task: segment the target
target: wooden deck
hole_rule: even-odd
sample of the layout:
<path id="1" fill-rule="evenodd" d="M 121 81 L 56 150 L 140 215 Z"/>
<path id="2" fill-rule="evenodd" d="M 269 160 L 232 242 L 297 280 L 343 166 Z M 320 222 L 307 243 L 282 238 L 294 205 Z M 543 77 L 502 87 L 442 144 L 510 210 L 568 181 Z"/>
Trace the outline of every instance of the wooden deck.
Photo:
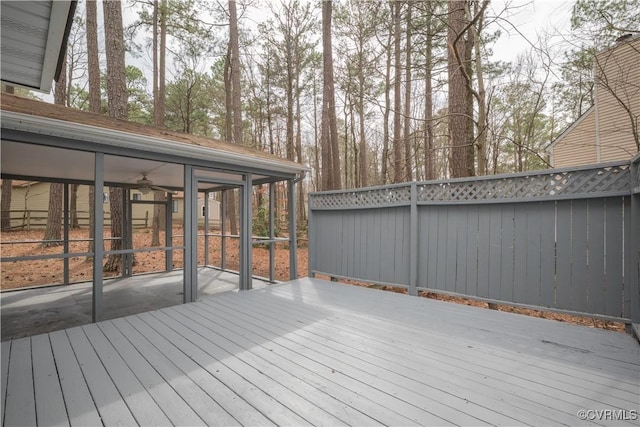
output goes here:
<path id="1" fill-rule="evenodd" d="M 447 425 L 637 425 L 640 396 L 640 345 L 629 335 L 317 280 L 303 279 L 259 290 L 213 296 L 198 302 L 2 343 L 2 420 L 4 425 Z M 587 413 L 592 420 L 581 421 L 576 415 L 581 410 L 608 411 Z"/>

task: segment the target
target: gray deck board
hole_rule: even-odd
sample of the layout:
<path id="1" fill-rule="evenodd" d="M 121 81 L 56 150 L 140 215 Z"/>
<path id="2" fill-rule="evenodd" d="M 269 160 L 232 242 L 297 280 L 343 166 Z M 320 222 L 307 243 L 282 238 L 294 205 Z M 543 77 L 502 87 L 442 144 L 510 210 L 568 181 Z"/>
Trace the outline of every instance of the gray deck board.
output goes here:
<path id="1" fill-rule="evenodd" d="M 0 414 L 0 424 L 4 421 L 5 408 L 7 385 L 9 365 L 10 352 L 11 346 L 11 341 L 6 341 L 1 343 L 1 353 L 0 357 L 1 369 L 0 375 L 1 389 Z"/>
<path id="2" fill-rule="evenodd" d="M 173 425 L 198 426 L 206 424 L 156 371 L 146 361 L 136 350 L 131 344 L 115 327 L 112 323 L 106 322 L 99 326 L 101 331 L 118 351 L 123 360 L 127 365 L 132 373 L 144 387 L 153 398 L 157 404 L 162 409 Z"/>
<path id="3" fill-rule="evenodd" d="M 137 421 L 111 379 L 109 372 L 104 367 L 83 331 L 79 326 L 66 330 L 66 332 L 92 396 L 104 424 L 109 425 L 121 425 L 125 426 L 138 424 Z"/>
<path id="4" fill-rule="evenodd" d="M 258 290 L 207 297 L 198 302 L 2 343 L 3 425 L 444 425 L 637 425 L 637 420 L 581 420 L 575 415 L 579 409 L 639 411 L 640 396 L 640 345 L 629 335 L 511 314 L 312 279 L 303 279 Z"/>
<path id="5" fill-rule="evenodd" d="M 66 409 L 50 342 L 48 335 L 40 335 L 31 337 L 34 385 L 37 420 L 39 425 L 50 426 L 60 426 L 69 425 Z"/>
<path id="6" fill-rule="evenodd" d="M 50 341 L 52 350 L 56 363 L 61 388 L 65 402 L 70 425 L 75 426 L 100 425 L 102 422 L 83 375 L 65 331 L 57 331 L 52 333 L 48 334 Z"/>
<path id="7" fill-rule="evenodd" d="M 33 375 L 31 355 L 31 342 L 30 338 L 23 338 L 12 342 L 7 380 L 8 380 L 5 412 L 4 417 L 4 425 L 8 426 L 17 425 L 36 425 L 37 421 L 33 385 Z"/>

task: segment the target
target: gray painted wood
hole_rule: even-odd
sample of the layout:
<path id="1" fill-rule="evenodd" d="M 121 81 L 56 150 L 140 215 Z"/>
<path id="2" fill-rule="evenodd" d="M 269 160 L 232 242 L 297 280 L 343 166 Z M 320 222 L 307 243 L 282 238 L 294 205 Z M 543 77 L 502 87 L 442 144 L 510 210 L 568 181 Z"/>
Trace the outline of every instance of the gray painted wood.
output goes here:
<path id="1" fill-rule="evenodd" d="M 396 353 L 389 347 L 387 339 L 393 339 L 393 329 L 397 330 L 397 326 L 392 326 L 388 334 L 370 334 L 371 328 L 358 323 L 357 328 L 335 329 L 312 319 L 307 327 L 294 333 L 333 348 L 343 353 L 355 356 L 357 366 L 369 362 L 373 365 L 368 369 L 373 372 L 380 368 L 391 371 L 404 377 L 403 383 L 423 378 L 421 386 L 433 387 L 450 394 L 473 395 L 475 402 L 482 402 L 484 408 L 491 408 L 497 412 L 502 410 L 512 416 L 518 414 L 519 418 L 511 419 L 526 423 L 538 419 L 537 423 L 543 424 L 564 419 L 576 421 L 574 418 L 546 406 L 554 403 L 554 398 L 543 399 L 546 405 L 537 405 L 546 412 L 555 413 L 556 418 L 550 419 L 538 418 L 531 410 L 532 403 L 530 399 L 516 399 L 520 406 L 515 410 L 511 407 L 503 409 L 504 403 L 496 395 L 495 389 L 504 383 L 492 380 L 487 374 L 479 375 L 471 369 L 459 372 L 465 368 L 464 364 L 460 366 L 450 362 L 451 358 L 445 354 L 439 359 L 426 358 L 416 353 L 415 349 L 409 354 L 401 349 Z M 286 321 L 278 313 L 276 307 L 264 306 L 253 308 L 252 313 L 261 324 L 270 323 L 277 324 Z M 306 317 L 296 309 L 285 311 L 298 319 Z M 512 391 L 523 392 L 517 387 L 506 388 Z M 231 303 L 230 310 L 237 310 L 237 306 Z M 509 395 L 498 393 L 503 398 Z M 216 309 L 222 306 L 216 302 Z M 513 401 L 513 395 L 506 400 Z M 407 343 L 398 344 L 403 348 Z M 474 384 L 473 373 L 477 376 Z M 487 382 L 493 383 L 487 387 Z"/>
<path id="2" fill-rule="evenodd" d="M 506 301 L 513 301 L 514 279 L 515 247 L 515 220 L 514 205 L 502 205 L 501 210 L 502 216 L 501 235 L 500 276 L 500 290 L 498 299 Z"/>
<path id="3" fill-rule="evenodd" d="M 571 273 L 572 251 L 572 239 L 573 235 L 571 209 L 571 205 L 572 201 L 558 201 L 556 209 L 557 220 L 556 232 L 557 236 L 556 265 L 556 277 L 557 275 L 554 306 L 569 307 L 571 303 Z"/>
<path id="4" fill-rule="evenodd" d="M 0 423 L 4 422 L 5 407 L 8 376 L 11 345 L 11 341 L 5 341 L 1 343 L 1 351 L 0 355 L 1 369 L 0 375 L 1 387 L 0 416 Z"/>
<path id="5" fill-rule="evenodd" d="M 111 378 L 109 373 L 102 364 L 95 351 L 80 326 L 75 328 L 67 329 L 66 332 L 81 369 L 90 392 L 97 407 L 104 424 L 109 425 L 120 425 L 125 426 L 138 424 L 136 419 L 126 404 Z"/>
<path id="6" fill-rule="evenodd" d="M 503 251 L 502 246 L 504 243 L 502 232 L 503 222 L 501 205 L 492 205 L 490 208 L 489 231 L 489 238 L 488 242 L 489 258 L 488 297 L 494 299 L 500 299 L 501 294 L 502 268 L 501 269 Z"/>
<path id="7" fill-rule="evenodd" d="M 521 281 L 524 285 L 524 296 L 520 291 L 516 294 L 522 298 L 521 302 L 525 301 L 537 306 L 542 306 L 542 302 L 541 289 L 542 283 L 541 279 L 542 275 L 542 227 L 541 223 L 544 212 L 542 203 L 536 203 L 531 205 L 527 211 L 526 232 L 526 242 L 519 241 L 519 244 L 524 244 L 526 253 L 526 267 L 523 275 L 516 271 L 516 280 Z M 550 286 L 546 282 L 545 286 Z"/>
<path id="8" fill-rule="evenodd" d="M 96 324 L 84 326 L 82 328 L 112 380 L 126 404 L 138 423 L 144 425 L 154 425 L 159 426 L 170 425 L 171 423 L 163 411 L 148 393 L 132 371 L 100 330 Z"/>
<path id="9" fill-rule="evenodd" d="M 37 421 L 34 394 L 33 374 L 31 352 L 31 341 L 29 337 L 12 341 L 9 365 L 6 404 L 4 418 L 4 426 L 36 425 Z"/>
<path id="10" fill-rule="evenodd" d="M 446 214 L 446 238 L 447 242 L 445 264 L 446 268 L 444 288 L 446 290 L 455 291 L 456 287 L 456 267 L 458 254 L 457 239 L 458 230 L 464 226 L 459 222 L 459 218 L 455 214 L 455 210 L 451 207 L 446 207 L 445 216 Z"/>
<path id="11" fill-rule="evenodd" d="M 238 425 L 238 421 L 230 415 L 195 382 L 187 376 L 166 356 L 156 348 L 141 334 L 124 319 L 116 319 L 110 323 L 123 335 L 145 360 L 162 378 L 169 386 L 173 388 L 198 416 L 208 425 Z"/>
<path id="12" fill-rule="evenodd" d="M 467 211 L 468 218 L 467 223 L 467 233 L 468 237 L 467 242 L 466 261 L 466 294 L 478 295 L 478 269 L 479 247 L 479 214 L 477 206 L 471 206 Z"/>
<path id="13" fill-rule="evenodd" d="M 120 355 L 122 359 L 127 365 L 135 377 L 158 405 L 164 412 L 173 425 L 190 425 L 197 426 L 206 424 L 160 375 L 136 350 L 123 334 L 110 322 L 105 322 L 98 325 L 100 330 Z"/>
<path id="14" fill-rule="evenodd" d="M 533 240 L 539 235 L 535 234 L 529 235 L 529 222 L 534 215 L 528 215 L 531 208 L 537 208 L 536 205 L 529 206 L 521 205 L 514 205 L 514 231 L 513 266 L 513 274 L 512 285 L 513 293 L 512 297 L 514 302 L 527 303 L 527 268 L 529 263 L 535 264 L 535 254 L 531 254 L 530 260 L 528 250 L 529 246 L 528 244 L 529 238 Z M 534 298 L 533 301 L 538 301 Z"/>
<path id="15" fill-rule="evenodd" d="M 489 287 L 490 279 L 489 274 L 491 246 L 490 245 L 490 237 L 491 231 L 490 227 L 491 219 L 491 215 L 490 206 L 478 206 L 478 213 L 479 217 L 478 222 L 478 275 L 477 296 L 482 297 L 489 297 Z"/>
<path id="16" fill-rule="evenodd" d="M 31 338 L 35 400 L 38 425 L 47 426 L 68 426 L 69 422 L 55 362 L 48 334 L 44 334 L 35 336 Z"/>
<path id="17" fill-rule="evenodd" d="M 61 330 L 48 334 L 52 351 L 55 361 L 59 380 L 65 403 L 70 425 L 75 426 L 100 425 L 102 421 L 94 402 L 65 331 Z"/>
<path id="18" fill-rule="evenodd" d="M 285 424 L 308 425 L 307 421 L 275 399 L 257 385 L 249 381 L 233 369 L 213 357 L 189 339 L 182 334 L 186 334 L 190 338 L 194 338 L 183 327 L 175 326 L 180 332 L 173 329 L 156 317 L 147 313 L 139 316 L 142 319 L 175 345 L 186 351 L 189 357 L 222 382 L 226 384 L 245 400 L 277 424 Z"/>
<path id="19" fill-rule="evenodd" d="M 196 384 L 212 399 L 222 407 L 242 425 L 275 425 L 272 421 L 238 394 L 238 390 L 232 388 L 220 380 L 204 367 L 198 365 L 190 355 L 190 352 L 186 352 L 153 328 L 138 316 L 131 316 L 126 318 L 126 322 L 136 329 L 140 335 L 146 339 L 168 360 L 187 377 Z"/>
<path id="20" fill-rule="evenodd" d="M 588 200 L 574 200 L 572 203 L 572 254 L 571 266 L 570 303 L 569 309 L 577 311 L 585 310 L 587 306 L 587 301 L 588 283 L 591 278 L 588 272 L 588 219 L 590 211 L 588 203 Z"/>
<path id="21" fill-rule="evenodd" d="M 223 294 L 190 304 L 37 337 L 9 343 L 3 343 L 3 352 L 10 352 L 8 397 L 26 393 L 23 381 L 10 380 L 17 371 L 34 372 L 30 390 L 35 399 L 21 409 L 32 414 L 33 424 L 42 424 L 37 399 L 62 395 L 72 425 L 143 424 L 130 413 L 143 417 L 130 398 L 133 392 L 161 408 L 173 424 L 241 425 L 300 424 L 339 425 L 436 425 L 451 424 L 534 425 L 593 425 L 574 418 L 580 408 L 636 409 L 640 398 L 640 348 L 631 336 L 553 321 L 306 278 L 253 291 Z M 604 421 L 597 424 L 632 426 L 634 422 Z M 81 414 L 94 414 L 94 419 L 79 423 Z M 61 391 L 44 392 L 59 380 Z M 38 378 L 51 371 L 53 362 L 57 371 L 43 381 Z M 120 409 L 130 416 L 128 422 L 115 415 Z M 100 420 L 96 406 L 104 413 Z"/>
<path id="22" fill-rule="evenodd" d="M 467 259 L 467 249 L 470 245 L 468 241 L 470 231 L 468 223 L 468 213 L 464 211 L 455 211 L 450 213 L 456 217 L 456 221 L 459 225 L 456 231 L 457 235 L 456 248 L 456 261 L 455 265 L 456 269 L 455 278 L 455 292 L 463 294 L 467 294 L 468 279 L 467 278 L 467 263 L 471 261 Z"/>
<path id="23" fill-rule="evenodd" d="M 611 315 L 618 316 L 622 314 L 620 303 L 623 298 L 623 274 L 622 270 L 623 262 L 623 258 L 620 254 L 620 244 L 623 240 L 623 202 L 621 198 L 611 198 L 606 200 L 606 221 L 605 225 L 606 241 L 606 267 L 607 275 L 605 287 L 605 297 L 606 313 Z"/>
<path id="24" fill-rule="evenodd" d="M 555 263 L 557 251 L 555 234 L 556 220 L 556 202 L 542 202 L 540 218 L 541 222 L 540 247 L 541 264 L 540 271 L 541 276 L 540 283 L 540 305 L 543 307 L 555 307 L 556 269 Z"/>
<path id="25" fill-rule="evenodd" d="M 605 298 L 605 286 L 606 281 L 605 264 L 605 208 L 606 204 L 604 199 L 594 199 L 589 201 L 589 213 L 587 231 L 589 238 L 588 244 L 589 258 L 587 296 L 586 306 L 588 312 L 597 313 L 606 313 Z"/>
<path id="26" fill-rule="evenodd" d="M 268 369 L 277 371 L 278 375 L 283 375 L 300 380 L 296 385 L 296 391 L 312 396 L 313 400 L 323 406 L 342 421 L 352 425 L 368 425 L 374 423 L 397 424 L 410 421 L 400 417 L 389 417 L 387 413 L 382 411 L 360 395 L 352 392 L 331 379 L 332 375 L 323 377 L 318 371 L 305 368 L 303 364 L 297 363 L 298 354 L 288 351 L 283 347 L 278 347 L 241 322 L 228 316 L 221 316 L 214 305 L 201 304 L 190 306 L 183 314 L 193 319 L 224 339 L 243 348 L 243 352 L 236 352 L 242 357 L 249 354 L 253 364 L 270 363 Z M 278 351 L 273 351 L 276 346 Z"/>

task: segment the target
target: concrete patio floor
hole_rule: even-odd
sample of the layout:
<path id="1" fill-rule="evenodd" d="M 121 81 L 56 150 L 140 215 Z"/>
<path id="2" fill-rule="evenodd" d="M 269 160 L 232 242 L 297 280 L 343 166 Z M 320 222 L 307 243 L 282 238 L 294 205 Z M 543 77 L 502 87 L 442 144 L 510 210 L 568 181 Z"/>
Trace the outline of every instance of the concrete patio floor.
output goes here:
<path id="1" fill-rule="evenodd" d="M 25 290 L 7 291 L 0 293 L 1 341 L 24 337 L 91 323 L 92 303 L 92 294 L 91 281 L 76 284 L 45 287 Z M 103 294 L 103 319 L 106 320 L 181 304 L 183 300 L 182 278 L 183 274 L 182 270 L 140 275 L 127 278 L 105 280 Z M 239 278 L 238 274 L 203 267 L 198 270 L 198 297 L 237 290 Z M 253 288 L 264 288 L 269 283 L 254 279 Z"/>

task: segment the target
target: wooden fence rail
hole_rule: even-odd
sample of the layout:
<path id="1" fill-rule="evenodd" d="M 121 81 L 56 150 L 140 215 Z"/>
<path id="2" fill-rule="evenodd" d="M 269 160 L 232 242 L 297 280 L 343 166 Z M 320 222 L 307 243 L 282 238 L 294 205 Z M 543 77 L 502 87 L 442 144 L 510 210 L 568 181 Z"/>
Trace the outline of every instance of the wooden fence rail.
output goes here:
<path id="1" fill-rule="evenodd" d="M 33 228 L 42 228 L 46 227 L 48 214 L 47 210 L 30 210 L 21 210 L 1 211 L 4 213 L 8 212 L 11 220 L 11 229 L 21 229 L 29 231 Z M 149 212 L 145 211 L 145 217 L 132 218 L 134 228 L 148 228 L 151 224 Z M 81 228 L 88 228 L 89 224 L 89 211 L 77 211 L 78 226 Z M 105 210 L 104 223 L 105 227 L 110 226 L 111 222 L 110 213 Z"/>

